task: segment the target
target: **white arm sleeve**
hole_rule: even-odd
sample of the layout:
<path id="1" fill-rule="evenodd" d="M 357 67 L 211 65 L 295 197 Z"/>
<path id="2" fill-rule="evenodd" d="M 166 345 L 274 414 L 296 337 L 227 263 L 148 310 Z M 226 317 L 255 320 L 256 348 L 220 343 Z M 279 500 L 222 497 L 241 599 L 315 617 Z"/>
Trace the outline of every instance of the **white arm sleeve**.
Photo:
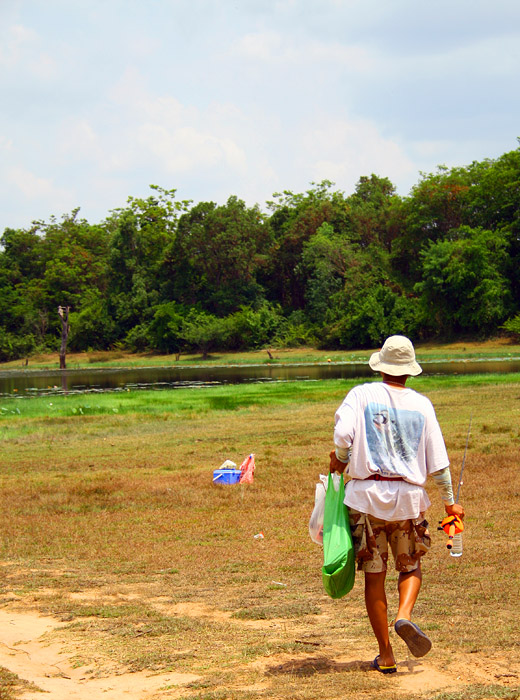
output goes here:
<path id="1" fill-rule="evenodd" d="M 335 449 L 335 453 L 338 460 L 346 464 L 349 462 L 350 458 L 350 449 L 348 448 L 344 448 L 336 447 Z"/>
<path id="2" fill-rule="evenodd" d="M 442 499 L 446 505 L 453 505 L 455 501 L 453 493 L 452 482 L 450 468 L 446 467 L 433 473 L 432 472 L 432 477 L 437 485 Z"/>

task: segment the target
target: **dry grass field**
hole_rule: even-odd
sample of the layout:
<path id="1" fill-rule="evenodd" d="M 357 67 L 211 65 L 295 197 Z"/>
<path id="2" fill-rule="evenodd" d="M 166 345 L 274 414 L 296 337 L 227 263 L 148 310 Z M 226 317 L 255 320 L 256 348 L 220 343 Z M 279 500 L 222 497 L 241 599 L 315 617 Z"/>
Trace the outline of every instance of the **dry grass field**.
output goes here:
<path id="1" fill-rule="evenodd" d="M 214 700 L 335 700 L 340 698 L 468 700 L 520 697 L 519 538 L 520 377 L 487 377 L 416 380 L 413 386 L 433 399 L 457 480 L 471 413 L 472 425 L 462 497 L 467 513 L 463 557 L 457 561 L 446 554 L 445 535 L 435 531 L 443 510 L 431 483 L 433 550 L 424 561 L 424 582 L 415 618 L 432 637 L 434 648 L 425 659 L 413 659 L 397 638 L 398 674 L 388 677 L 369 669 L 377 649 L 364 610 L 361 576 L 349 596 L 336 602 L 325 595 L 320 576 L 322 550 L 309 539 L 307 528 L 318 474 L 327 470 L 334 411 L 352 383 L 336 381 L 131 393 L 124 396 L 59 397 L 11 402 L 0 418 L 2 449 L 0 455 L 0 700 L 44 698 L 79 700 L 103 698 Z M 214 485 L 211 472 L 227 458 L 239 463 L 252 451 L 256 458 L 255 482 L 250 485 Z M 396 574 L 388 572 L 389 610 L 396 610 Z"/>

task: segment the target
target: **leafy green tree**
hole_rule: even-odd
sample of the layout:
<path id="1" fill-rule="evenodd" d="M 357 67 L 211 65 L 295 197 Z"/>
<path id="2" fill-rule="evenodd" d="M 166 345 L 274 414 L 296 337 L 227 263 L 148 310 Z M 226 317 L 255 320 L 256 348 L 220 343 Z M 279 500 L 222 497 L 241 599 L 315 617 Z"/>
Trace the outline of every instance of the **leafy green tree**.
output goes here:
<path id="1" fill-rule="evenodd" d="M 343 320 L 346 315 L 352 316 L 354 307 L 364 306 L 366 299 L 376 287 L 391 289 L 399 297 L 400 287 L 392 278 L 388 253 L 385 247 L 376 242 L 354 241 L 343 235 L 337 234 L 330 224 L 323 224 L 315 235 L 305 244 L 302 259 L 306 274 L 307 284 L 306 297 L 307 301 L 306 312 L 311 321 L 322 325 L 326 338 L 330 330 L 346 326 Z M 364 335 L 361 343 L 365 344 L 369 341 Z M 374 333 L 368 335 L 373 338 Z M 336 334 L 332 332 L 331 338 Z"/>
<path id="2" fill-rule="evenodd" d="M 2 268 L 9 271 L 9 281 L 13 286 L 26 280 L 41 277 L 44 271 L 44 266 L 42 238 L 38 233 L 38 226 L 36 224 L 29 230 L 7 228 L 1 236 L 0 241 Z"/>
<path id="3" fill-rule="evenodd" d="M 471 177 L 466 168 L 456 168 L 449 170 L 444 166 L 440 166 L 435 174 L 422 175 L 420 182 L 412 188 L 411 194 L 402 204 L 403 229 L 399 238 L 395 240 L 392 250 L 392 262 L 395 269 L 401 273 L 404 279 L 408 279 L 411 285 L 420 280 L 421 269 L 419 256 L 416 254 L 431 242 L 442 240 L 453 230 L 467 222 Z"/>
<path id="4" fill-rule="evenodd" d="M 468 223 L 472 226 L 486 228 L 492 230 L 506 226 L 510 226 L 517 232 L 520 225 L 520 147 L 512 151 L 504 154 L 495 160 L 487 159 L 481 162 L 473 162 L 467 169 L 471 178 L 472 186 L 469 194 Z"/>
<path id="5" fill-rule="evenodd" d="M 350 197 L 334 190 L 331 181 L 315 182 L 304 194 L 287 191 L 273 195 L 268 216 L 233 196 L 224 204 L 177 202 L 174 191 L 153 186 L 149 198 L 129 198 L 124 208 L 114 210 L 104 222 L 95 226 L 80 218 L 77 209 L 59 219 L 36 221 L 26 230 L 6 229 L 0 237 L 0 358 L 16 358 L 37 348 L 58 348 L 60 329 L 57 306 L 71 306 L 71 349 L 106 348 L 119 342 L 136 351 L 146 349 L 175 353 L 189 346 L 207 354 L 210 350 L 261 347 L 274 342 L 285 345 L 319 340 L 322 345 L 347 347 L 377 345 L 384 336 L 398 331 L 415 337 L 516 331 L 520 306 L 520 152 L 519 148 L 499 157 L 456 168 L 439 167 L 435 173 L 424 175 L 406 198 L 398 197 L 390 180 L 374 175 L 361 177 Z"/>
<path id="6" fill-rule="evenodd" d="M 3 338 L 1 355 L 3 359 L 14 359 L 34 350 L 38 344 L 39 330 L 46 331 L 46 323 L 38 325 L 38 320 L 45 315 L 45 311 L 37 307 L 35 295 L 31 293 L 30 286 L 37 284 L 44 270 L 42 255 L 42 240 L 34 226 L 30 231 L 22 230 L 6 229 L 0 239 L 0 327 Z"/>
<path id="7" fill-rule="evenodd" d="M 127 207 L 115 210 L 107 220 L 105 225 L 110 233 L 109 248 L 109 283 L 110 311 L 116 322 L 118 337 L 123 337 L 136 325 L 149 322 L 153 315 L 153 308 L 163 301 L 162 288 L 165 278 L 165 256 L 175 238 L 179 216 L 189 208 L 189 201 L 175 201 L 175 190 L 165 190 L 153 184 L 153 194 L 145 199 L 129 197 Z"/>
<path id="8" fill-rule="evenodd" d="M 5 314 L 0 313 L 0 324 L 15 333 L 32 338 L 41 348 L 50 345 L 54 346 L 60 333 L 60 324 L 57 314 L 58 306 L 70 306 L 77 310 L 81 307 L 83 297 L 92 287 L 102 291 L 106 286 L 106 265 L 107 237 L 103 229 L 78 218 L 77 209 L 59 221 L 53 216 L 49 222 L 36 221 L 29 231 L 6 230 L 1 240 L 2 250 L 0 257 L 0 296 L 5 303 Z"/>
<path id="9" fill-rule="evenodd" d="M 330 301 L 334 294 L 343 289 L 354 247 L 348 239 L 335 233 L 331 224 L 323 223 L 312 237 L 303 246 L 301 267 L 305 271 L 306 285 L 305 297 L 306 301 L 305 311 L 308 317 L 314 323 L 323 322 L 330 308 Z"/>
<path id="10" fill-rule="evenodd" d="M 272 341 L 273 347 L 298 347 L 306 345 L 319 345 L 320 329 L 317 325 L 311 324 L 303 310 L 296 310 L 291 313 L 279 327 Z"/>
<path id="11" fill-rule="evenodd" d="M 384 338 L 397 333 L 415 337 L 419 331 L 418 299 L 392 290 L 388 285 L 378 283 L 351 297 L 341 294 L 336 301 L 335 318 L 326 325 L 323 340 L 323 346 L 335 346 L 345 348 L 373 347 L 381 344 Z"/>
<path id="12" fill-rule="evenodd" d="M 180 354 L 184 343 L 184 339 L 182 334 L 184 319 L 187 314 L 186 310 L 176 302 L 166 302 L 155 307 L 153 318 L 148 327 L 148 337 L 152 348 L 165 353 L 173 353 Z"/>
<path id="13" fill-rule="evenodd" d="M 69 316 L 70 329 L 69 348 L 74 351 L 83 351 L 97 349 L 107 349 L 116 339 L 116 332 L 115 323 L 109 312 L 106 296 L 96 289 L 90 289 L 83 296 L 80 310 L 76 312 L 71 312 Z"/>
<path id="14" fill-rule="evenodd" d="M 507 238 L 498 232 L 461 226 L 450 234 L 452 238 L 430 243 L 420 254 L 422 265 L 422 281 L 416 284 L 416 291 L 420 294 L 424 321 L 430 325 L 431 330 L 446 334 L 477 332 L 482 334 L 494 330 L 507 316 L 511 309 L 511 297 L 507 279 L 501 273 L 507 259 Z"/>
<path id="15" fill-rule="evenodd" d="M 41 252 L 44 268 L 40 278 L 42 296 L 40 302 L 48 312 L 54 313 L 59 305 L 66 305 L 75 310 L 80 308 L 83 295 L 89 290 L 94 288 L 105 293 L 107 286 L 107 271 L 108 237 L 106 231 L 101 226 L 91 226 L 87 221 L 78 218 L 79 209 L 74 209 L 70 215 L 64 215 L 59 222 L 53 216 L 48 223 L 37 221 L 37 229 L 42 239 Z"/>
<path id="16" fill-rule="evenodd" d="M 180 218 L 175 246 L 178 254 L 170 297 L 186 305 L 201 304 L 206 311 L 219 315 L 225 315 L 236 311 L 240 306 L 260 302 L 262 298 L 262 289 L 257 281 L 258 272 L 267 262 L 271 247 L 270 231 L 258 207 L 248 208 L 242 200 L 230 197 L 225 205 L 219 206 L 211 202 L 198 204 Z"/>
<path id="17" fill-rule="evenodd" d="M 469 168 L 473 184 L 470 194 L 469 214 L 467 222 L 470 226 L 499 231 L 508 238 L 508 260 L 505 274 L 510 283 L 511 291 L 517 307 L 520 306 L 520 147 L 513 151 L 504 154 L 495 160 L 488 159 L 481 162 L 475 162 Z"/>
<path id="18" fill-rule="evenodd" d="M 307 282 L 305 269 L 302 265 L 302 256 L 305 245 L 317 232 L 324 223 L 330 224 L 334 230 L 343 231 L 348 224 L 348 220 L 345 201 L 342 193 L 332 191 L 333 183 L 327 180 L 320 183 L 312 183 L 312 188 L 302 194 L 295 194 L 289 191 L 273 194 L 274 199 L 267 204 L 273 212 L 269 221 L 274 237 L 274 250 L 266 276 L 262 281 L 267 291 L 269 299 L 279 302 L 286 313 L 305 308 Z"/>
<path id="19" fill-rule="evenodd" d="M 392 243 L 400 233 L 402 225 L 402 201 L 395 191 L 395 187 L 388 178 L 382 178 L 373 174 L 369 177 L 363 175 L 357 183 L 355 193 L 346 199 L 346 204 L 349 224 L 348 228 L 350 232 L 349 237 L 351 241 L 357 243 L 363 248 L 375 244 L 385 247 L 386 251 L 391 251 Z"/>

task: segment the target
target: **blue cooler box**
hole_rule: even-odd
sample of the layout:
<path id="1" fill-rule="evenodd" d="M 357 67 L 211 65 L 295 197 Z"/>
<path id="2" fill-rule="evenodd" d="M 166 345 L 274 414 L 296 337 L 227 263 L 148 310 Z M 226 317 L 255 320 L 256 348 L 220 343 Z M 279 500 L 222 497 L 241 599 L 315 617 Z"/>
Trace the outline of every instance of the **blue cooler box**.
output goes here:
<path id="1" fill-rule="evenodd" d="M 240 477 L 241 473 L 241 469 L 216 469 L 213 473 L 213 483 L 230 484 L 234 484 L 239 482 Z"/>

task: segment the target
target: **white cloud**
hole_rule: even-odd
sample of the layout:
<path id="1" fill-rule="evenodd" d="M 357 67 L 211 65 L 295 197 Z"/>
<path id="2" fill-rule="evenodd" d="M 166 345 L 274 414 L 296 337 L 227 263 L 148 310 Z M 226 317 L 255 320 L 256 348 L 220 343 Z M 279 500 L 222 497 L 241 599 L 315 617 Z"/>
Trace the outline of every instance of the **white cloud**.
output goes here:
<path id="1" fill-rule="evenodd" d="M 394 178 L 406 177 L 415 172 L 415 167 L 400 145 L 394 141 L 381 135 L 375 124 L 369 121 L 355 120 L 331 120 L 326 114 L 322 114 L 316 121 L 321 126 L 304 128 L 300 136 L 301 167 L 306 169 L 315 181 L 330 179 L 343 189 L 352 190 L 360 176 L 373 174 Z"/>
<path id="2" fill-rule="evenodd" d="M 229 123 L 230 114 L 239 119 L 243 118 L 237 107 L 220 104 L 211 104 L 204 110 L 189 104 L 183 104 L 172 95 L 153 95 L 148 89 L 144 78 L 137 70 L 129 69 L 113 88 L 110 94 L 115 103 L 124 108 L 126 125 L 124 143 L 119 143 L 119 149 L 124 148 L 127 156 L 135 163 L 150 163 L 150 159 L 170 174 L 222 166 L 237 171 L 243 171 L 246 161 L 245 151 L 230 134 Z"/>
<path id="3" fill-rule="evenodd" d="M 412 144 L 412 149 L 415 155 L 422 160 L 430 160 L 435 158 L 440 152 L 447 152 L 452 144 L 452 142 L 445 140 L 423 140 Z"/>
<path id="4" fill-rule="evenodd" d="M 181 198 L 222 201 L 233 193 L 250 203 L 263 202 L 279 189 L 305 190 L 311 180 L 331 179 L 349 193 L 361 176 L 373 172 L 391 179 L 402 193 L 418 180 L 419 171 L 433 170 L 437 164 L 462 165 L 516 148 L 518 96 L 515 90 L 520 64 L 517 0 L 498 0 L 491 6 L 483 1 L 410 6 L 409 0 L 381 1 L 375 5 L 357 0 L 209 0 L 108 3 L 98 0 L 76 3 L 0 2 L 0 88 L 3 98 L 0 120 L 1 229 L 79 205 L 89 218 L 100 220 L 108 210 L 122 204 L 128 195 L 144 196 L 150 182 L 177 189 Z"/>
<path id="5" fill-rule="evenodd" d="M 243 170 L 245 163 L 245 153 L 230 139 L 217 137 L 208 132 L 200 131 L 190 126 L 184 126 L 174 129 L 169 129 L 159 124 L 144 124 L 138 128 L 138 139 L 143 148 L 153 154 L 168 173 L 181 173 L 185 171 L 192 171 L 199 168 L 213 168 L 219 165 L 225 166 L 235 170 Z"/>
<path id="6" fill-rule="evenodd" d="M 124 106 L 129 105 L 134 109 L 138 106 L 142 98 L 146 98 L 146 81 L 143 74 L 131 66 L 126 68 L 123 74 L 117 78 L 107 95 L 108 99 L 113 103 Z"/>
<path id="7" fill-rule="evenodd" d="M 154 55 L 161 46 L 161 42 L 152 36 L 143 34 L 135 34 L 129 38 L 129 49 L 133 54 L 139 58 L 146 58 Z"/>
<path id="8" fill-rule="evenodd" d="M 17 25 L 13 25 L 8 28 L 8 34 L 12 41 L 12 44 L 16 46 L 20 45 L 34 42 L 38 37 L 36 31 L 31 28 L 19 24 Z"/>
<path id="9" fill-rule="evenodd" d="M 290 46 L 286 38 L 282 34 L 275 32 L 257 32 L 247 34 L 238 39 L 231 49 L 230 53 L 239 57 L 266 62 L 277 61 L 288 61 L 292 62 L 297 60 L 299 52 Z"/>
<path id="10" fill-rule="evenodd" d="M 54 202 L 60 202 L 59 207 L 64 210 L 74 205 L 72 193 L 68 190 L 60 186 L 56 186 L 51 178 L 39 177 L 23 167 L 20 166 L 9 169 L 7 177 L 9 182 L 23 195 L 26 200 L 50 200 Z"/>
<path id="11" fill-rule="evenodd" d="M 13 146 L 13 142 L 10 138 L 0 135 L 0 149 L 6 152 L 8 152 L 12 150 Z"/>
<path id="12" fill-rule="evenodd" d="M 42 50 L 40 37 L 34 29 L 20 24 L 15 24 L 6 28 L 3 39 L 3 48 L 0 48 L 0 65 L 11 71 L 19 70 L 41 80 L 48 80 L 55 77 L 58 72 L 57 63 L 49 52 Z"/>
<path id="13" fill-rule="evenodd" d="M 41 80 L 48 81 L 52 80 L 58 76 L 58 66 L 55 60 L 48 54 L 44 52 L 41 52 L 28 62 L 28 69 L 35 77 Z"/>
<path id="14" fill-rule="evenodd" d="M 257 32 L 247 34 L 239 38 L 232 46 L 229 54 L 238 58 L 267 63 L 272 63 L 302 65 L 321 63 L 334 65 L 335 69 L 343 67 L 365 73 L 377 67 L 373 53 L 363 46 L 355 44 L 347 44 L 332 40 L 322 41 L 306 37 L 296 38 L 292 35 L 275 32 Z"/>
<path id="15" fill-rule="evenodd" d="M 343 67 L 359 73 L 364 73 L 372 71 L 378 68 L 379 63 L 376 52 L 370 51 L 366 48 L 356 44 L 347 45 L 336 42 L 326 42 L 311 41 L 302 53 L 301 60 L 307 59 L 307 61 L 322 61 L 338 67 Z"/>
<path id="16" fill-rule="evenodd" d="M 67 123 L 62 127 L 59 148 L 61 154 L 65 157 L 75 160 L 100 160 L 103 156 L 103 149 L 101 145 L 99 137 L 92 125 L 85 119 L 80 119 Z"/>
<path id="17" fill-rule="evenodd" d="M 1 38 L 0 51 L 0 64 L 6 68 L 14 69 L 20 61 L 24 54 L 24 50 L 27 46 L 32 44 L 37 36 L 35 32 L 21 25 L 13 25 L 6 28 Z"/>

